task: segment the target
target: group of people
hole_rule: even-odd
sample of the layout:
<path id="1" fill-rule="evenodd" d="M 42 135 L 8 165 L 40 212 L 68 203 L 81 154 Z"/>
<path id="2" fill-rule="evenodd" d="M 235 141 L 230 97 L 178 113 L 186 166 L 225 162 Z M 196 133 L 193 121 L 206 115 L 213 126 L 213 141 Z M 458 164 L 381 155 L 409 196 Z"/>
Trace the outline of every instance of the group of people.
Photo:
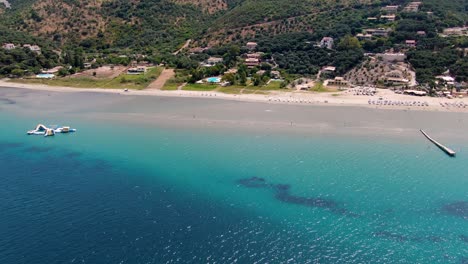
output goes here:
<path id="1" fill-rule="evenodd" d="M 297 98 L 292 98 L 288 99 L 282 98 L 269 98 L 268 101 L 273 102 L 277 102 L 298 103 L 314 103 L 313 101 Z M 325 101 L 326 104 L 329 101 Z"/>
<path id="2" fill-rule="evenodd" d="M 425 101 L 426 102 L 416 101 L 405 101 L 385 100 L 381 99 L 377 100 L 373 100 L 369 99 L 368 104 L 371 105 L 375 105 L 394 106 L 404 106 L 413 107 L 417 106 L 421 107 L 425 107 L 429 106 L 429 103 Z"/>
<path id="3" fill-rule="evenodd" d="M 450 108 L 448 107 L 463 108 L 467 108 L 468 104 L 463 103 L 465 102 L 459 101 L 461 102 L 455 102 L 451 103 L 453 102 L 448 103 L 450 102 L 446 102 L 444 103 L 440 102 L 440 105 L 443 107 Z"/>
<path id="4" fill-rule="evenodd" d="M 375 88 L 369 87 L 355 87 L 357 88 L 353 88 L 346 91 L 349 93 L 351 93 L 354 95 L 361 96 L 359 95 L 368 96 L 374 96 L 376 93 L 377 92 Z"/>

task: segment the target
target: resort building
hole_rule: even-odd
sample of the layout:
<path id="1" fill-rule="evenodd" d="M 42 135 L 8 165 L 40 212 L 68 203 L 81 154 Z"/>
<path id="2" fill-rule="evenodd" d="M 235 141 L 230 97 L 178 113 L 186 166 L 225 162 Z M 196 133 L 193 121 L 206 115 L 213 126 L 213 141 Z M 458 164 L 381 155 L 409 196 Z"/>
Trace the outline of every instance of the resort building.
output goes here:
<path id="1" fill-rule="evenodd" d="M 409 82 L 409 80 L 405 78 L 403 73 L 401 71 L 397 70 L 393 70 L 385 74 L 383 80 L 386 84 L 395 85 L 407 85 Z"/>
<path id="2" fill-rule="evenodd" d="M 247 43 L 246 45 L 247 49 L 251 50 L 251 51 L 256 49 L 258 45 L 256 42 L 247 42 Z"/>
<path id="3" fill-rule="evenodd" d="M 453 28 L 448 28 L 443 30 L 443 34 L 447 36 L 468 36 L 468 27 L 455 27 Z"/>
<path id="4" fill-rule="evenodd" d="M 322 72 L 335 72 L 336 68 L 337 67 L 331 66 L 326 66 L 322 68 Z"/>
<path id="5" fill-rule="evenodd" d="M 417 31 L 416 35 L 417 34 L 419 36 L 426 36 L 426 32 L 424 31 Z"/>
<path id="6" fill-rule="evenodd" d="M 10 43 L 4 43 L 2 47 L 7 50 L 11 50 L 16 48 L 14 44 Z"/>
<path id="7" fill-rule="evenodd" d="M 386 6 L 381 8 L 381 11 L 383 11 L 387 13 L 396 13 L 398 10 L 399 6 L 397 5 L 388 5 Z"/>
<path id="8" fill-rule="evenodd" d="M 245 61 L 246 66 L 249 66 L 247 67 L 252 68 L 260 65 L 260 60 L 256 58 L 247 58 Z"/>
<path id="9" fill-rule="evenodd" d="M 419 8 L 422 4 L 422 2 L 412 2 L 408 4 L 403 10 L 405 12 L 418 12 L 419 10 Z"/>
<path id="10" fill-rule="evenodd" d="M 41 48 L 37 45 L 24 44 L 23 47 L 26 48 L 30 49 L 32 52 L 39 53 L 41 52 Z"/>
<path id="11" fill-rule="evenodd" d="M 271 72 L 270 74 L 273 79 L 280 79 L 281 77 L 281 75 L 279 71 L 271 71 Z"/>
<path id="12" fill-rule="evenodd" d="M 378 28 L 376 29 L 366 29 L 364 30 L 364 34 L 369 34 L 375 37 L 388 37 L 389 33 L 392 32 L 392 29 L 388 28 L 389 29 L 383 28 Z"/>
<path id="13" fill-rule="evenodd" d="M 406 47 L 408 47 L 412 48 L 416 47 L 417 43 L 416 40 L 406 40 L 405 43 Z"/>
<path id="14" fill-rule="evenodd" d="M 446 76 L 442 75 L 440 76 L 436 76 L 435 78 L 446 83 L 448 85 L 453 85 L 451 86 L 455 85 L 455 79 L 453 77 L 449 76 Z"/>
<path id="15" fill-rule="evenodd" d="M 391 15 L 382 15 L 380 18 L 380 19 L 385 20 L 391 22 L 395 21 L 396 17 L 397 16 L 393 14 Z"/>
<path id="16" fill-rule="evenodd" d="M 360 40 L 367 40 L 372 39 L 372 35 L 370 34 L 365 34 L 359 33 L 355 36 Z"/>
<path id="17" fill-rule="evenodd" d="M 263 53 L 259 52 L 255 52 L 257 53 L 250 53 L 246 54 L 246 57 L 249 58 L 259 59 L 260 60 L 263 55 Z"/>
<path id="18" fill-rule="evenodd" d="M 348 80 L 347 82 L 343 77 L 336 77 L 332 80 L 326 80 L 324 83 L 325 86 L 329 86 L 343 88 L 347 87 L 349 84 Z"/>
<path id="19" fill-rule="evenodd" d="M 373 22 L 377 21 L 379 19 L 376 17 L 368 17 L 367 20 Z"/>
<path id="20" fill-rule="evenodd" d="M 321 40 L 320 45 L 321 48 L 333 49 L 334 42 L 333 38 L 329 37 L 325 37 Z"/>
<path id="21" fill-rule="evenodd" d="M 223 63 L 223 58 L 213 57 L 208 58 L 205 62 L 205 65 L 203 66 L 213 66 L 217 64 Z"/>
<path id="22" fill-rule="evenodd" d="M 407 56 L 403 53 L 379 53 L 381 54 L 377 54 L 377 58 L 379 58 L 383 61 L 388 62 L 403 62 L 406 60 Z"/>

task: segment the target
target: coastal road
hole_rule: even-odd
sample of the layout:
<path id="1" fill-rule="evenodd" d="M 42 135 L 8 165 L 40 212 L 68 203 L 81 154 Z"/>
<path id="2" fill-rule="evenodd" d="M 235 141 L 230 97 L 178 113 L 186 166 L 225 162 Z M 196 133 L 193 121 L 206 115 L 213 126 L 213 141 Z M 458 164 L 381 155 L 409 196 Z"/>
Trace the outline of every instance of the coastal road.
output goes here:
<path id="1" fill-rule="evenodd" d="M 168 80 L 176 75 L 174 69 L 164 69 L 157 79 L 149 85 L 146 89 L 149 90 L 161 90 L 164 86 L 167 81 Z"/>
<path id="2" fill-rule="evenodd" d="M 173 55 L 176 55 L 189 46 L 192 40 L 190 39 L 188 39 L 185 43 L 180 49 L 173 53 Z"/>

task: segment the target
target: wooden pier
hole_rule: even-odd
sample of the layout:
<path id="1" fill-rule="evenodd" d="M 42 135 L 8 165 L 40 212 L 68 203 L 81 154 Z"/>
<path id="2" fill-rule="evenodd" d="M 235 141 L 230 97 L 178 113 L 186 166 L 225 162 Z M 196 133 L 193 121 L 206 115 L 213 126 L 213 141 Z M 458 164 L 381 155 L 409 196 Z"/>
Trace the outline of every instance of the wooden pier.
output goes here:
<path id="1" fill-rule="evenodd" d="M 447 154 L 452 157 L 454 157 L 456 154 L 456 152 L 449 148 L 438 142 L 432 138 L 426 133 L 421 129 L 421 133 L 430 141 L 442 150 Z"/>

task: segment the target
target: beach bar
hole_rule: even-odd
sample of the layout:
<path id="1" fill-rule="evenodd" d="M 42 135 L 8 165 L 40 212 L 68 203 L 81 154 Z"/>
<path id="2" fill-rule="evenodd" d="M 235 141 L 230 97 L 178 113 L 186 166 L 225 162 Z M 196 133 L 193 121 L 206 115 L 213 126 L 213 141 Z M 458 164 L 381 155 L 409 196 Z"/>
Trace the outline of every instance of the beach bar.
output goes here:
<path id="1" fill-rule="evenodd" d="M 433 143 L 447 154 L 452 157 L 455 157 L 456 153 L 456 152 L 445 146 L 438 142 L 432 138 L 426 133 L 421 128 L 421 133 L 430 141 Z"/>

